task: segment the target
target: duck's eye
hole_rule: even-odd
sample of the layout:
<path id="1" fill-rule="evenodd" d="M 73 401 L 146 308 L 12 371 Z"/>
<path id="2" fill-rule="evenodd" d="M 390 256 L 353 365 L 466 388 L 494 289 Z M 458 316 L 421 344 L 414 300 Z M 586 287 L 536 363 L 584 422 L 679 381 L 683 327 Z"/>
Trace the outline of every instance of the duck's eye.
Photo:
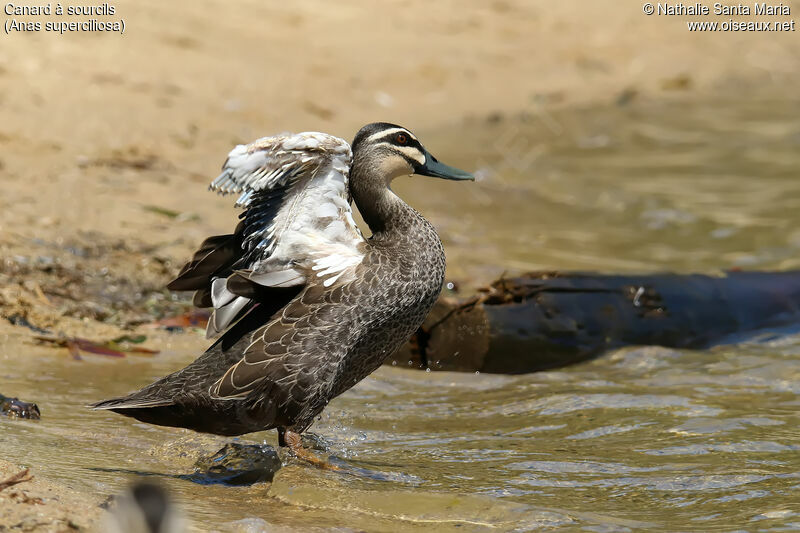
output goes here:
<path id="1" fill-rule="evenodd" d="M 407 135 L 401 133 L 396 136 L 396 141 L 397 143 L 402 145 L 406 145 L 408 141 L 408 139 Z"/>

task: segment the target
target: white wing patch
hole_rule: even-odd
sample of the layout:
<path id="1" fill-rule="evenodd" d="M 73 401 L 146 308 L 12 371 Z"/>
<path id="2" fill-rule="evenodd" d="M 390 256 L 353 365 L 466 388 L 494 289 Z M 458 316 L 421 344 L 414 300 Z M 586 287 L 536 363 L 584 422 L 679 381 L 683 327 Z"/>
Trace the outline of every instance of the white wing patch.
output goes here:
<path id="1" fill-rule="evenodd" d="M 357 265 L 361 261 L 360 257 L 336 254 L 331 254 L 315 261 L 312 270 L 316 272 L 316 276 L 322 278 L 328 277 L 323 282 L 324 287 L 329 287 L 350 267 Z"/>
<path id="2" fill-rule="evenodd" d="M 362 246 L 364 239 L 353 218 L 348 193 L 348 179 L 352 153 L 349 144 L 341 139 L 317 131 L 263 138 L 247 145 L 239 145 L 231 151 L 220 175 L 211 184 L 210 188 L 221 194 L 239 193 L 236 205 L 245 209 L 242 216 L 245 227 L 243 245 L 245 258 L 236 273 L 254 283 L 270 287 L 284 287 L 305 284 L 316 278 L 328 287 L 339 281 L 352 279 L 353 267 L 363 260 Z M 236 295 L 227 290 L 222 280 L 214 280 L 212 294 L 216 315 L 221 315 L 221 320 L 210 320 L 207 335 L 212 336 L 228 326 L 236 315 L 225 310 L 230 307 L 238 312 L 244 306 Z"/>

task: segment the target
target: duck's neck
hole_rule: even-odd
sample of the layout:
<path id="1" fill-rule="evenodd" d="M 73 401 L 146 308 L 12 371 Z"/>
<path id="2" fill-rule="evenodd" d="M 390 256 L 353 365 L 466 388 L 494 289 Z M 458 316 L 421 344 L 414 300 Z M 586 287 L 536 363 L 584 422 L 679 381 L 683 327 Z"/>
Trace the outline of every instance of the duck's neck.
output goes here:
<path id="1" fill-rule="evenodd" d="M 399 233 L 407 233 L 419 231 L 420 228 L 430 226 L 421 215 L 407 204 L 386 186 L 383 178 L 355 173 L 358 171 L 369 173 L 369 169 L 360 169 L 356 167 L 350 183 L 350 190 L 354 201 L 364 220 L 368 225 L 375 239 L 380 240 L 385 237 Z"/>

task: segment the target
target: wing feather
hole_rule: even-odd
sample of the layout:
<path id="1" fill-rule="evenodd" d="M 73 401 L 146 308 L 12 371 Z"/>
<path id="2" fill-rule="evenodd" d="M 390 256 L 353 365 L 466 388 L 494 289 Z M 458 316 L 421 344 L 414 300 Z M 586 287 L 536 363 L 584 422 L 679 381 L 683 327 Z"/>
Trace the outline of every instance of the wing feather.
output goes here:
<path id="1" fill-rule="evenodd" d="M 196 289 L 195 302 L 214 306 L 207 332 L 209 338 L 223 331 L 252 308 L 262 287 L 267 289 L 306 285 L 317 281 L 328 287 L 339 281 L 352 279 L 353 267 L 362 261 L 364 239 L 354 221 L 349 199 L 348 177 L 352 154 L 349 144 L 343 140 L 323 133 L 306 132 L 262 138 L 247 145 L 238 145 L 230 152 L 220 175 L 211 182 L 210 189 L 221 194 L 239 194 L 236 206 L 242 208 L 241 221 L 234 234 L 207 239 L 170 287 L 179 290 Z"/>

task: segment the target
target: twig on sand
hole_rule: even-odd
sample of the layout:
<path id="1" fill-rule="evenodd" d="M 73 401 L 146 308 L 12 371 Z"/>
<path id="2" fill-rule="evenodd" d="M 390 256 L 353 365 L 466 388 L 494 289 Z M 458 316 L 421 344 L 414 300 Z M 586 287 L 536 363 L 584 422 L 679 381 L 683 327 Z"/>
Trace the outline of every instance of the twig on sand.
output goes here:
<path id="1" fill-rule="evenodd" d="M 82 360 L 81 351 L 85 352 L 113 357 L 125 357 L 127 353 L 132 353 L 148 355 L 156 355 L 159 351 L 130 345 L 143 342 L 146 338 L 145 336 L 133 337 L 126 335 L 110 341 L 98 342 L 78 337 L 68 337 L 61 335 L 49 334 L 34 335 L 33 338 L 39 341 L 53 344 L 67 348 L 72 357 L 77 360 Z"/>
<path id="2" fill-rule="evenodd" d="M 20 483 L 32 480 L 34 478 L 30 473 L 29 469 L 25 469 L 15 474 L 3 481 L 0 481 L 0 491 Z"/>
<path id="3" fill-rule="evenodd" d="M 53 303 L 48 299 L 43 290 L 38 282 L 34 281 L 33 284 L 33 290 L 37 298 L 44 304 L 50 307 L 53 307 Z"/>

